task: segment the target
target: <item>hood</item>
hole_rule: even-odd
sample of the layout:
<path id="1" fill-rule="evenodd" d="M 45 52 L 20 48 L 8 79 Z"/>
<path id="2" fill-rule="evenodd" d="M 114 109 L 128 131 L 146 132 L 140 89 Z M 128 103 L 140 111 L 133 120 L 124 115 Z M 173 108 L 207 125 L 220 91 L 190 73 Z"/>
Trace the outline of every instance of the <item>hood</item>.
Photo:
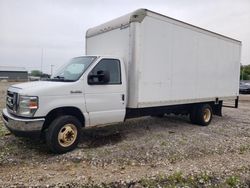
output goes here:
<path id="1" fill-rule="evenodd" d="M 65 82 L 45 81 L 39 81 L 29 82 L 12 85 L 8 90 L 11 91 L 16 92 L 22 95 L 35 96 L 54 96 L 65 95 L 69 95 L 71 91 L 73 91 L 78 90 L 83 92 L 83 88 L 79 88 L 79 85 L 84 85 L 82 84 L 77 84 L 81 80 L 79 80 L 75 82 Z"/>
<path id="2" fill-rule="evenodd" d="M 53 85 L 53 86 L 57 85 L 61 85 L 64 83 L 60 82 L 56 82 L 44 81 L 35 81 L 31 82 L 28 82 L 17 84 L 10 86 L 18 89 L 26 89 L 38 87 L 44 87 L 48 86 L 48 87 Z"/>

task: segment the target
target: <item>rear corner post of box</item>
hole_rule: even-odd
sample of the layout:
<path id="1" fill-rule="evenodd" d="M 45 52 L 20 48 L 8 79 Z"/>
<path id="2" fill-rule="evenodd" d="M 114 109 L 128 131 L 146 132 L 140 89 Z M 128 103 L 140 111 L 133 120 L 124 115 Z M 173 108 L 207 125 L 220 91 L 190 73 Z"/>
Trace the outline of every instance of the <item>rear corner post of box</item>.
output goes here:
<path id="1" fill-rule="evenodd" d="M 147 13 L 147 9 L 139 9 L 135 11 L 131 14 L 130 21 L 131 22 L 137 22 L 141 23 L 144 19 L 145 18 Z"/>

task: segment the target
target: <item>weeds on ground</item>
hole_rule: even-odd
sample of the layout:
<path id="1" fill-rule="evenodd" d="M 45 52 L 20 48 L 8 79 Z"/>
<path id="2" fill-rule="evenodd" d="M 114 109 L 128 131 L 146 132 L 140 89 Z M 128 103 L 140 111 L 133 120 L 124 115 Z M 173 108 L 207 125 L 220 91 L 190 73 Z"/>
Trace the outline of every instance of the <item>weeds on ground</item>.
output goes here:
<path id="1" fill-rule="evenodd" d="M 244 154 L 246 151 L 250 150 L 250 145 L 241 145 L 239 149 L 239 154 Z"/>
<path id="2" fill-rule="evenodd" d="M 231 188 L 238 187 L 246 187 L 246 181 L 245 183 L 240 181 L 240 179 L 236 176 L 231 176 L 225 179 L 226 178 L 220 177 L 216 177 L 216 175 L 206 172 L 204 172 L 200 174 L 190 175 L 184 176 L 182 172 L 178 171 L 169 176 L 164 175 L 166 174 L 158 174 L 157 176 L 153 177 L 147 177 L 143 178 L 138 181 L 124 182 L 123 181 L 117 182 L 107 183 L 109 184 L 102 183 L 98 185 L 96 184 L 90 179 L 87 184 L 82 186 L 83 187 L 102 188 L 111 187 L 115 188 L 122 187 L 131 187 L 131 185 L 138 187 L 154 188 L 157 187 L 233 187 Z"/>
<path id="3" fill-rule="evenodd" d="M 138 183 L 144 187 L 152 188 L 155 187 L 195 187 L 205 185 L 211 185 L 213 180 L 212 176 L 207 173 L 206 172 L 199 175 L 192 175 L 184 176 L 182 172 L 178 171 L 169 176 L 166 176 L 161 174 L 156 176 L 156 178 L 152 179 L 149 178 L 141 179 Z"/>
<path id="4" fill-rule="evenodd" d="M 225 183 L 231 187 L 239 187 L 240 185 L 240 179 L 238 177 L 234 176 L 231 176 L 227 178 L 225 182 Z"/>
<path id="5" fill-rule="evenodd" d="M 0 122 L 0 138 L 4 136 L 9 133 L 7 129 L 6 129 L 1 121 Z"/>

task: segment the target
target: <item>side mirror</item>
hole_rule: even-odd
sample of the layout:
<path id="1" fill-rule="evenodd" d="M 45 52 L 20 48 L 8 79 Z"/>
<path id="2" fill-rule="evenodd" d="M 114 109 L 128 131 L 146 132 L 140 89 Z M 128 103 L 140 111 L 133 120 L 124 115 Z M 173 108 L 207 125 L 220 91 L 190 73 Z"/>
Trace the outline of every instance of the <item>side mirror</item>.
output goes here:
<path id="1" fill-rule="evenodd" d="M 101 71 L 97 71 L 97 74 L 89 74 L 88 77 L 88 84 L 91 85 L 100 85 L 107 84 L 110 80 L 110 73 L 108 71 L 104 71 L 100 70 Z"/>

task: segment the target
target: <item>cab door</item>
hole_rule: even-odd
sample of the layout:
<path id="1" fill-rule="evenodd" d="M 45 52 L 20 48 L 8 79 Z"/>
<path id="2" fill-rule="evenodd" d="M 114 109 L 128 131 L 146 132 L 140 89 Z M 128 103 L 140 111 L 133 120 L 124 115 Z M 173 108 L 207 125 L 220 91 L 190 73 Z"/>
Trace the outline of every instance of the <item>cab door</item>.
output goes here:
<path id="1" fill-rule="evenodd" d="M 122 61 L 118 59 L 108 58 L 101 58 L 98 62 L 91 66 L 86 75 L 84 82 L 84 89 L 86 104 L 86 108 L 89 115 L 90 121 L 90 125 L 96 125 L 120 122 L 124 121 L 125 116 L 126 104 L 126 81 L 124 65 Z"/>

